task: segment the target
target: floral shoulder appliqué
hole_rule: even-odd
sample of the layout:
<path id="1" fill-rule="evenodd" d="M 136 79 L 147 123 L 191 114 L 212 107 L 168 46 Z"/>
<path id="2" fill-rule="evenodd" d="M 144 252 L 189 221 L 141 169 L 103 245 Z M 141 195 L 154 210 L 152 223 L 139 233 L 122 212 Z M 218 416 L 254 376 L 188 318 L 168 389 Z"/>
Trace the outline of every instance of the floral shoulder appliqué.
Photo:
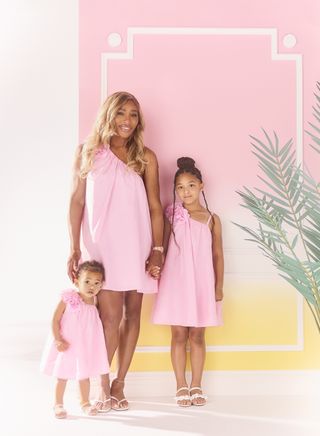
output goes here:
<path id="1" fill-rule="evenodd" d="M 62 300 L 73 309 L 77 309 L 81 304 L 82 302 L 81 298 L 77 292 L 73 290 L 66 290 L 62 292 Z"/>
<path id="2" fill-rule="evenodd" d="M 165 212 L 166 216 L 169 220 L 169 221 L 172 225 L 172 219 L 174 219 L 174 224 L 178 222 L 188 222 L 189 218 L 189 214 L 187 210 L 183 207 L 181 203 L 177 203 L 179 204 L 176 204 L 174 210 L 173 208 L 173 204 L 171 204 L 166 208 Z M 173 209 L 174 211 L 174 217 L 173 214 Z"/>

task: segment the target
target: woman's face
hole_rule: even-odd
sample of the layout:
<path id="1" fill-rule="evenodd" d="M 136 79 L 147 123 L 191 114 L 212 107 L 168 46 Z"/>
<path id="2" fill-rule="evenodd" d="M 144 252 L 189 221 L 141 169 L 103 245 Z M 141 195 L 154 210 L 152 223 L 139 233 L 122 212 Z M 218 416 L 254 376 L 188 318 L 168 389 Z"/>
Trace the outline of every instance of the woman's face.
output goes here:
<path id="1" fill-rule="evenodd" d="M 128 139 L 134 132 L 138 124 L 139 120 L 139 112 L 137 107 L 133 101 L 129 100 L 124 105 L 120 107 L 115 117 L 115 126 L 117 135 L 124 139 Z"/>

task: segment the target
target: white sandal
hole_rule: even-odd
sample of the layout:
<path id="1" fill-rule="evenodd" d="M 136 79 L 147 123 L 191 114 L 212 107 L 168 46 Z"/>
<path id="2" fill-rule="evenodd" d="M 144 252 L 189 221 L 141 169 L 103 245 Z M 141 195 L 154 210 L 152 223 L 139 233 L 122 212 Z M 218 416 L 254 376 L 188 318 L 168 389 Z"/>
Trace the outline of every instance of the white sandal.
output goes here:
<path id="1" fill-rule="evenodd" d="M 56 404 L 53 409 L 54 409 L 54 413 L 56 418 L 59 419 L 65 419 L 67 416 L 67 411 L 64 409 L 63 404 Z"/>
<path id="2" fill-rule="evenodd" d="M 98 409 L 93 405 L 92 405 L 88 402 L 89 403 L 82 404 L 81 407 L 82 411 L 85 415 L 92 416 L 96 416 L 98 413 Z"/>
<path id="3" fill-rule="evenodd" d="M 189 394 L 189 390 L 188 386 L 183 386 L 177 390 L 176 395 L 174 398 L 176 402 L 176 404 L 180 407 L 190 407 L 191 405 L 191 399 Z M 188 395 L 182 395 L 178 396 L 177 394 L 184 390 L 188 391 Z M 188 401 L 188 403 L 186 404 L 181 404 L 180 402 L 182 401 Z"/>
<path id="4" fill-rule="evenodd" d="M 98 413 L 105 413 L 111 410 L 111 398 L 109 398 L 105 400 L 94 400 L 93 406 L 98 410 Z"/>
<path id="5" fill-rule="evenodd" d="M 202 389 L 201 387 L 193 387 L 189 389 L 190 394 L 193 390 L 200 390 L 201 392 L 201 393 L 197 393 L 193 394 L 190 396 L 191 404 L 195 406 L 202 406 L 206 404 L 207 403 L 206 401 L 208 397 L 202 393 Z M 193 401 L 199 398 L 205 401 L 201 403 L 200 403 Z"/>

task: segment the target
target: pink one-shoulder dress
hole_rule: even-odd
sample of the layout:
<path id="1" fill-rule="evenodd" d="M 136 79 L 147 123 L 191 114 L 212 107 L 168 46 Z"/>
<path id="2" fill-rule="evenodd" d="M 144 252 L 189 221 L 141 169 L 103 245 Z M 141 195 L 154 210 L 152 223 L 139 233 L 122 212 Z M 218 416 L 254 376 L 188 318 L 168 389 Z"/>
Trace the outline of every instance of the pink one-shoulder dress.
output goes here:
<path id="1" fill-rule="evenodd" d="M 164 267 L 161 276 L 158 293 L 156 297 L 152 318 L 155 324 L 174 325 L 190 327 L 218 326 L 222 324 L 221 307 L 221 302 L 215 302 L 215 286 L 212 253 L 212 235 L 208 223 L 202 223 L 191 218 L 188 212 L 181 204 L 176 204 L 173 227 L 175 236 L 171 233 Z M 166 215 L 171 223 L 173 211 L 172 205 L 166 209 Z"/>
<path id="2" fill-rule="evenodd" d="M 109 367 L 104 335 L 102 324 L 98 312 L 97 307 L 93 304 L 88 304 L 83 301 L 79 294 L 74 290 L 70 289 L 62 292 L 62 300 L 67 304 L 60 323 L 60 331 L 62 336 L 69 344 L 69 348 L 65 351 L 59 352 L 56 348 L 52 334 L 49 335 L 41 360 L 40 369 L 44 374 L 53 376 L 63 379 L 73 379 L 80 380 L 109 373 Z"/>
<path id="3" fill-rule="evenodd" d="M 143 293 L 152 293 L 157 292 L 158 286 L 156 281 L 145 270 L 146 261 L 150 255 L 152 244 L 152 238 L 150 214 L 146 192 L 142 177 L 122 161 L 106 146 L 97 152 L 92 169 L 87 177 L 85 207 L 82 224 L 82 261 L 89 260 L 96 260 L 102 262 L 105 268 L 106 276 L 103 289 L 118 291 L 136 290 Z"/>

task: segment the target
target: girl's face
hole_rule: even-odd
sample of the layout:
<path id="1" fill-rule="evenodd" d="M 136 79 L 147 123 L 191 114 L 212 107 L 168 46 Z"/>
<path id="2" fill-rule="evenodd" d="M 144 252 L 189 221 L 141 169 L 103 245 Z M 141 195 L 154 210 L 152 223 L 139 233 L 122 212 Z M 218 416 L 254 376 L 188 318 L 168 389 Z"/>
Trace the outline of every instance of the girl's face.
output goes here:
<path id="1" fill-rule="evenodd" d="M 117 135 L 124 139 L 128 139 L 132 135 L 138 124 L 139 120 L 139 112 L 137 107 L 133 101 L 129 100 L 118 110 L 114 120 Z"/>
<path id="2" fill-rule="evenodd" d="M 199 201 L 199 196 L 201 191 L 203 187 L 203 183 L 195 176 L 189 173 L 183 173 L 177 177 L 176 184 L 175 188 L 178 195 L 183 204 L 190 205 L 194 203 Z"/>
<path id="3" fill-rule="evenodd" d="M 84 297 L 89 298 L 96 296 L 101 289 L 103 284 L 102 279 L 102 274 L 98 272 L 94 272 L 83 270 L 75 281 L 75 283 L 79 291 Z"/>

